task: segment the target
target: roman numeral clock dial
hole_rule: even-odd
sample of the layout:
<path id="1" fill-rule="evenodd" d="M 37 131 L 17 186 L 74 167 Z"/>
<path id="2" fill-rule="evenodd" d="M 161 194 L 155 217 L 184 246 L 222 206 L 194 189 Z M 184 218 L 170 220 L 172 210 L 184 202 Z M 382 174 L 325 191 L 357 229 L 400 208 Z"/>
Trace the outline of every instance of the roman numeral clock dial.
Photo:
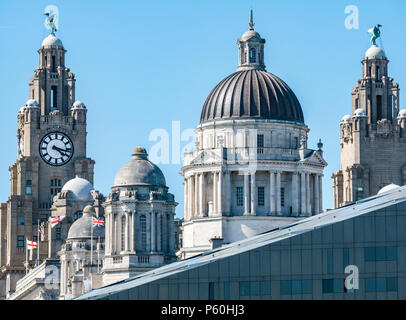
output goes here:
<path id="1" fill-rule="evenodd" d="M 59 132 L 53 132 L 44 136 L 41 140 L 39 146 L 39 150 L 41 158 L 48 164 L 54 166 L 61 166 L 69 162 L 73 155 L 74 149 L 73 144 L 71 140 L 68 136 L 63 133 Z"/>

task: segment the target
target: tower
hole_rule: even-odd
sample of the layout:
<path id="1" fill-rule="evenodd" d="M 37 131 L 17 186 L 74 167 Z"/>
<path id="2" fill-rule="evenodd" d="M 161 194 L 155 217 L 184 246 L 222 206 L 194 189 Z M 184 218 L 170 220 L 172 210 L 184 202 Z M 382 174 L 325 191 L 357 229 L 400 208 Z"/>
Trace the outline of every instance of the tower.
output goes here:
<path id="1" fill-rule="evenodd" d="M 0 251 L 0 288 L 5 287 L 1 295 L 12 293 L 16 282 L 24 273 L 24 268 L 26 239 L 37 241 L 37 223 L 48 219 L 54 196 L 61 191 L 62 186 L 69 180 L 77 176 L 86 179 L 93 184 L 94 161 L 86 157 L 86 123 L 87 109 L 83 103 L 75 100 L 75 76 L 65 64 L 65 57 L 66 51 L 60 39 L 56 37 L 54 31 L 44 39 L 39 50 L 39 65 L 29 83 L 29 100 L 19 111 L 17 116 L 18 122 L 17 136 L 18 150 L 17 161 L 9 168 L 10 174 L 10 196 L 6 204 L 1 204 L 0 227 L 1 236 Z M 41 252 L 40 259 L 47 257 L 47 244 L 40 244 Z"/>
<path id="2" fill-rule="evenodd" d="M 362 77 L 352 91 L 352 116 L 347 115 L 342 118 L 340 126 L 341 169 L 333 174 L 334 194 L 334 206 L 338 207 L 374 195 L 383 187 L 392 183 L 403 186 L 406 182 L 406 160 L 405 117 L 406 111 L 399 109 L 399 86 L 388 74 L 389 61 L 383 49 L 374 44 L 366 51 L 362 64 Z"/>
<path id="3" fill-rule="evenodd" d="M 283 80 L 266 71 L 264 60 L 264 47 L 265 41 L 254 29 L 252 10 L 250 14 L 249 30 L 238 39 L 239 58 L 237 72 L 233 73 L 220 82 L 211 92 L 207 98 L 202 109 L 200 123 L 196 129 L 196 146 L 193 152 L 185 153 L 183 167 L 181 173 L 184 179 L 185 199 L 181 257 L 186 258 L 212 249 L 222 244 L 236 241 L 295 222 L 303 218 L 322 212 L 322 179 L 324 167 L 328 164 L 323 159 L 321 142 L 318 150 L 308 149 L 307 136 L 309 129 L 305 124 L 302 108 L 295 94 Z"/>

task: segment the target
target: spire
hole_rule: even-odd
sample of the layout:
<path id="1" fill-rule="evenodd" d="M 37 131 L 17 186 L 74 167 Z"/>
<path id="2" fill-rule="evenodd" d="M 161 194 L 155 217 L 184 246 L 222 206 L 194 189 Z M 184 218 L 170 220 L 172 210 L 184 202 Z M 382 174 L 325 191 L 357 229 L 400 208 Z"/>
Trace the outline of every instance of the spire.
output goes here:
<path id="1" fill-rule="evenodd" d="M 255 24 L 253 21 L 253 11 L 251 8 L 250 13 L 250 20 L 248 26 L 249 24 L 249 29 L 251 30 L 255 30 L 253 28 Z"/>

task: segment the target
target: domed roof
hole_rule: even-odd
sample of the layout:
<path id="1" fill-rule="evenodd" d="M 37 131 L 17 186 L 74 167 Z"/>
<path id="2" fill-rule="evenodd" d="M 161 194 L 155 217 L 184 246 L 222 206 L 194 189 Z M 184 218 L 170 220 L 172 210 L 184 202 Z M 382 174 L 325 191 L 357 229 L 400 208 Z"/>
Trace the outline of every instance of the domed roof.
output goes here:
<path id="1" fill-rule="evenodd" d="M 365 55 L 365 59 L 382 59 L 380 58 L 386 59 L 386 56 L 384 50 L 379 47 L 375 45 L 373 45 L 366 51 Z"/>
<path id="2" fill-rule="evenodd" d="M 223 80 L 211 91 L 204 104 L 201 115 L 201 123 L 212 120 L 227 119 L 263 119 L 289 121 L 300 123 L 305 123 L 301 106 L 295 94 L 284 81 L 274 75 L 262 70 L 253 69 L 251 70 L 239 71 L 232 74 Z"/>
<path id="3" fill-rule="evenodd" d="M 364 109 L 360 108 L 359 108 L 355 110 L 354 113 L 353 117 L 367 117 L 366 111 Z"/>
<path id="4" fill-rule="evenodd" d="M 68 190 L 72 192 L 72 195 L 71 200 L 77 200 L 88 201 L 93 200 L 93 198 L 91 192 L 94 189 L 91 183 L 85 179 L 79 177 L 75 177 L 77 178 L 72 179 L 65 183 L 64 187 L 63 185 L 62 191 L 68 191 Z"/>
<path id="5" fill-rule="evenodd" d="M 29 101 L 28 99 L 25 105 L 25 107 L 30 108 L 39 108 L 39 105 L 37 101 L 33 99 L 29 99 Z"/>
<path id="6" fill-rule="evenodd" d="M 95 215 L 95 209 L 91 206 L 86 206 L 83 211 L 82 217 L 75 221 L 71 226 L 68 233 L 68 239 L 90 239 L 92 231 L 92 220 Z M 93 227 L 93 239 L 97 239 L 98 237 L 103 238 L 105 237 L 104 227 Z"/>
<path id="7" fill-rule="evenodd" d="M 246 41 L 254 37 L 258 39 L 259 41 L 263 41 L 263 40 L 259 34 L 259 33 L 254 30 L 249 30 L 245 32 L 239 40 L 242 41 Z"/>
<path id="8" fill-rule="evenodd" d="M 397 188 L 399 188 L 399 186 L 395 184 L 390 184 L 380 189 L 378 193 L 377 193 L 378 195 L 389 191 L 393 190 Z"/>
<path id="9" fill-rule="evenodd" d="M 50 48 L 63 48 L 63 46 L 62 41 L 53 34 L 51 32 L 43 41 L 41 47 L 49 49 Z"/>
<path id="10" fill-rule="evenodd" d="M 346 115 L 341 119 L 341 123 L 351 123 L 351 117 L 350 115 Z"/>
<path id="11" fill-rule="evenodd" d="M 86 109 L 86 107 L 84 103 L 82 101 L 78 100 L 74 102 L 72 106 L 72 109 Z"/>
<path id="12" fill-rule="evenodd" d="M 157 186 L 166 186 L 165 178 L 160 168 L 148 160 L 148 155 L 145 149 L 141 147 L 137 147 L 134 151 L 132 155 L 132 159 L 123 166 L 118 172 L 115 178 L 114 183 L 114 187 L 121 186 L 150 185 Z"/>
<path id="13" fill-rule="evenodd" d="M 398 114 L 398 118 L 406 118 L 406 109 L 401 109 Z"/>

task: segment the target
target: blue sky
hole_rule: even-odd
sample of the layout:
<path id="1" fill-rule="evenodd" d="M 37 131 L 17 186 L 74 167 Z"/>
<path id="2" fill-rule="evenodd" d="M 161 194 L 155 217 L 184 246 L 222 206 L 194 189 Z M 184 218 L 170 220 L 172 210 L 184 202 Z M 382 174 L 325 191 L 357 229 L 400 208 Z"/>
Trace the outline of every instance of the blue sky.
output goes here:
<path id="1" fill-rule="evenodd" d="M 405 62 L 406 39 L 403 33 L 406 29 L 406 0 L 381 1 L 373 0 L 344 1 L 300 0 L 271 1 L 265 0 L 123 1 L 84 1 L 0 0 L 0 61 L 1 65 L 0 84 L 1 107 L 0 128 L 0 201 L 5 202 L 9 194 L 9 178 L 8 167 L 15 161 L 17 153 L 16 130 L 17 126 L 16 113 L 28 98 L 28 82 L 38 64 L 37 51 L 48 32 L 44 27 L 43 11 L 47 4 L 58 5 L 60 16 L 58 35 L 68 50 L 66 64 L 76 75 L 76 98 L 84 101 L 88 109 L 88 156 L 95 159 L 95 188 L 106 194 L 110 191 L 116 173 L 121 166 L 130 159 L 132 150 L 137 146 L 144 146 L 149 150 L 156 142 L 149 140 L 150 131 L 161 128 L 171 134 L 172 121 L 180 121 L 181 131 L 196 127 L 205 98 L 217 83 L 236 69 L 238 54 L 236 41 L 247 29 L 249 8 L 254 8 L 255 29 L 266 39 L 265 56 L 267 70 L 282 78 L 295 92 L 302 105 L 306 124 L 310 127 L 309 146 L 315 148 L 319 137 L 324 141 L 325 158 L 329 164 L 325 172 L 323 187 L 325 208 L 333 207 L 333 197 L 331 175 L 340 166 L 339 123 L 342 116 L 351 112 L 350 91 L 360 77 L 362 56 L 370 45 L 367 30 L 377 23 L 383 24 L 382 41 L 387 55 L 391 61 L 389 73 L 401 85 L 406 82 Z M 159 164 L 166 177 L 167 183 L 179 203 L 176 215 L 183 216 L 183 193 L 182 178 L 179 174 L 181 164 Z M 347 30 L 344 25 L 346 16 L 344 12 L 346 5 L 356 5 L 359 10 L 359 30 Z M 180 142 L 182 147 L 188 142 Z"/>

